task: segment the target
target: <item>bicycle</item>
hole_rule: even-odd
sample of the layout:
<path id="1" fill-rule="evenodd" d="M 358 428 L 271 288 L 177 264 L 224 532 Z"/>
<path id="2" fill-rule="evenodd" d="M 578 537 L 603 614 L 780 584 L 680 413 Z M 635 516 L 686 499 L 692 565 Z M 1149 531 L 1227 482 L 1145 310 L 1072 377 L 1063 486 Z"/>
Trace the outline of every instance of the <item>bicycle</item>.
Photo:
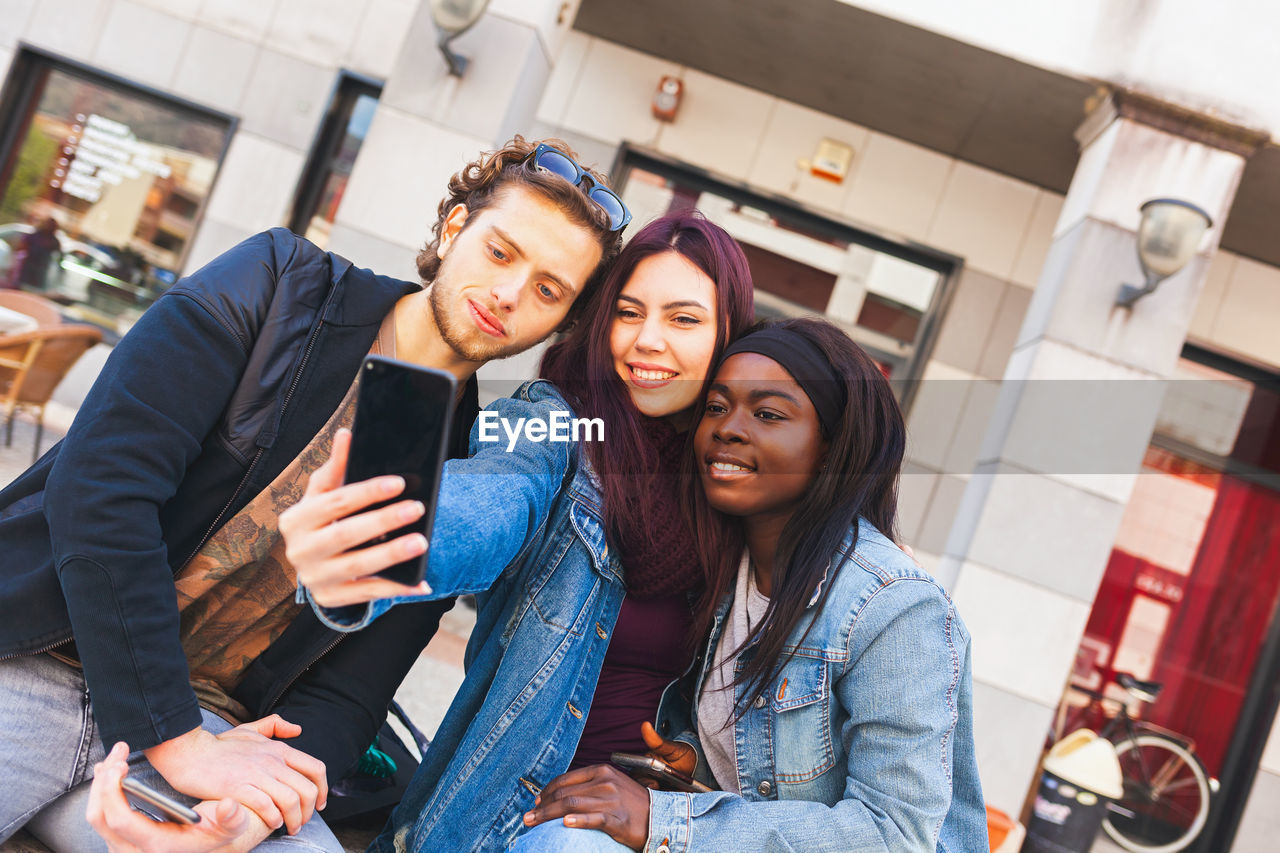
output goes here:
<path id="1" fill-rule="evenodd" d="M 1101 828 L 1119 846 L 1133 853 L 1176 853 L 1186 848 L 1199 836 L 1207 820 L 1211 797 L 1217 791 L 1217 780 L 1210 778 L 1195 752 L 1192 739 L 1131 716 L 1127 702 L 1107 697 L 1102 692 L 1074 686 L 1070 688 L 1091 698 L 1076 719 L 1092 711 L 1107 719 L 1098 734 L 1114 744 L 1122 774 L 1124 796 L 1110 803 Z M 1139 701 L 1154 703 L 1163 685 L 1138 679 L 1127 673 L 1115 673 L 1114 681 Z M 1065 730 L 1066 702 L 1058 710 L 1055 735 Z M 1115 714 L 1107 714 L 1107 702 L 1119 706 Z"/>

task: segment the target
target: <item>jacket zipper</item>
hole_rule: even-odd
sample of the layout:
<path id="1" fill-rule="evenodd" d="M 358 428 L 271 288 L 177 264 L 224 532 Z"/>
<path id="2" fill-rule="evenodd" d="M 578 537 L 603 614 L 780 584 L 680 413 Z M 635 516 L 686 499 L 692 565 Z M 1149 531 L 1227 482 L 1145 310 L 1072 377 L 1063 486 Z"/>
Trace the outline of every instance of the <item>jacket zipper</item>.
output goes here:
<path id="1" fill-rule="evenodd" d="M 274 692 L 262 706 L 263 713 L 267 713 L 280 699 L 297 680 L 345 638 L 347 634 L 339 633 L 317 654 L 307 663 L 302 667 L 294 672 L 287 680 L 283 681 L 279 689 Z"/>
<path id="2" fill-rule="evenodd" d="M 298 370 L 287 392 L 281 407 L 281 420 L 299 384 L 319 334 L 325 322 L 321 319 L 317 324 L 308 341 Z M 316 655 L 307 664 L 297 671 L 272 695 L 267 703 L 263 706 L 265 710 L 273 706 L 294 682 L 321 658 L 334 648 L 343 638 L 345 634 L 338 634 Z M 332 287 L 320 312 L 322 319 L 326 315 L 336 289 Z"/>
<path id="3" fill-rule="evenodd" d="M 199 552 L 222 523 L 227 512 L 236 501 L 254 472 L 264 452 L 264 448 L 258 448 L 246 471 L 234 492 L 195 547 L 183 561 L 180 567 L 184 568 Z"/>
<path id="4" fill-rule="evenodd" d="M 243 477 L 233 493 L 194 549 L 180 565 L 184 568 L 199 552 L 222 523 L 227 512 L 236 501 L 254 472 L 266 449 L 259 446 Z M 331 290 L 320 313 L 321 319 L 311 332 L 297 371 L 281 405 L 279 416 L 282 419 L 306 368 L 316 340 L 324 324 L 323 318 L 333 297 L 334 288 Z"/>
<path id="5" fill-rule="evenodd" d="M 74 637 L 69 631 L 68 636 L 36 649 L 26 649 L 19 651 L 7 653 L 0 656 L 0 661 L 23 657 L 33 656 L 44 653 L 64 644 Z"/>

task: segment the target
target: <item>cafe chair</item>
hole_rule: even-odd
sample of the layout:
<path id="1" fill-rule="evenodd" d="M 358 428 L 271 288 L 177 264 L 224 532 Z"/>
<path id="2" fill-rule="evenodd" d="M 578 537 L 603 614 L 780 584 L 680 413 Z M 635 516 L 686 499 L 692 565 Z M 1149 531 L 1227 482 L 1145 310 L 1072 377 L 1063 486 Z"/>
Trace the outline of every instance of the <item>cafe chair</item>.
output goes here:
<path id="1" fill-rule="evenodd" d="M 6 290 L 0 289 L 0 306 L 32 317 L 40 327 L 59 325 L 64 322 L 57 303 L 38 295 L 14 290 Z"/>
<path id="2" fill-rule="evenodd" d="M 92 326 L 73 324 L 60 324 L 0 338 L 0 401 L 5 415 L 5 447 L 11 446 L 14 417 L 20 408 L 34 413 L 37 425 L 33 461 L 38 460 L 43 432 L 44 409 L 54 390 L 77 360 L 89 349 L 102 340 L 102 330 Z"/>

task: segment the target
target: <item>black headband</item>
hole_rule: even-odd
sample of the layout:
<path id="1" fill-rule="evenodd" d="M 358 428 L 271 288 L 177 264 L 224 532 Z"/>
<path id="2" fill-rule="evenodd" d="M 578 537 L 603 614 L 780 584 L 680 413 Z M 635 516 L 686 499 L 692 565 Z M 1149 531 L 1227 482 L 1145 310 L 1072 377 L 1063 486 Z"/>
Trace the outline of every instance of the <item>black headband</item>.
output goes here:
<path id="1" fill-rule="evenodd" d="M 821 349 L 807 337 L 784 327 L 768 326 L 737 340 L 726 349 L 721 363 L 733 355 L 746 352 L 761 354 L 777 362 L 798 382 L 815 407 L 824 435 L 831 435 L 840 421 L 846 398 L 846 389 Z"/>

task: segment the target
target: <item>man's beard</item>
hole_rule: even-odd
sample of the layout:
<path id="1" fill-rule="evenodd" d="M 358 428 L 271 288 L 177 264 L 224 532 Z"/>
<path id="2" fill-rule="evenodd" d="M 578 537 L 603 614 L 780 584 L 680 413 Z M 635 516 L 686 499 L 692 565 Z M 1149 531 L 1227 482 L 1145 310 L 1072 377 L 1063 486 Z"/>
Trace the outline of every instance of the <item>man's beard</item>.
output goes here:
<path id="1" fill-rule="evenodd" d="M 444 280 L 444 264 L 442 264 L 438 274 L 432 285 L 428 300 L 434 321 L 442 339 L 460 358 L 475 362 L 484 362 L 513 355 L 527 348 L 512 344 L 505 344 L 500 340 L 485 335 L 469 321 L 469 310 L 458 292 L 450 292 L 449 283 Z M 448 310 L 451 305 L 468 314 L 467 318 L 459 318 Z"/>

